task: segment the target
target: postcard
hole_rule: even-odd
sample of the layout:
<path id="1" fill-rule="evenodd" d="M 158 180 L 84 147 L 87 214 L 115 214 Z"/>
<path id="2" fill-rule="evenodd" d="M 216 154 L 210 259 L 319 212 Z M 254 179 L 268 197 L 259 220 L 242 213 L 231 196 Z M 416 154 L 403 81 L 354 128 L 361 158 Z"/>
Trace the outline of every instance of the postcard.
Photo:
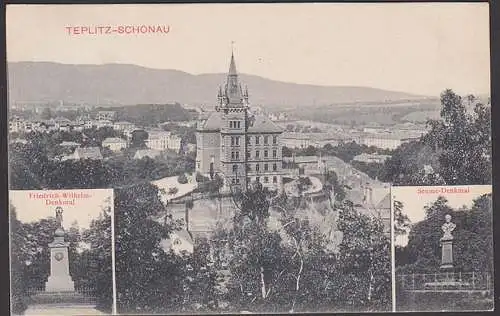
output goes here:
<path id="1" fill-rule="evenodd" d="M 470 282 L 492 276 L 494 269 L 474 263 L 482 271 L 470 271 L 462 238 L 479 233 L 464 222 L 469 213 L 451 202 L 455 196 L 467 196 L 467 211 L 486 206 L 477 186 L 491 186 L 491 129 L 489 15 L 487 3 L 282 4 L 7 5 L 7 42 L 9 109 L 9 176 L 13 222 L 22 232 L 11 231 L 15 245 L 40 259 L 11 256 L 12 265 L 25 270 L 12 272 L 28 285 L 13 284 L 15 313 L 32 312 L 35 300 L 48 298 L 45 313 L 68 314 L 76 296 L 90 298 L 93 311 L 120 314 L 153 314 L 367 312 L 424 309 L 422 301 L 409 295 L 421 287 L 406 287 L 418 274 L 440 273 L 439 241 L 444 223 L 454 240 L 443 247 L 455 270 L 446 272 L 463 291 Z M 447 198 L 451 219 L 439 213 L 419 258 L 400 259 L 400 250 L 414 245 L 420 223 L 427 220 L 421 199 L 433 204 L 441 194 Z M 416 187 L 401 198 L 400 214 L 407 214 L 412 223 L 402 242 L 403 248 L 394 247 L 394 195 L 400 187 Z M 49 296 L 52 286 L 51 262 L 63 267 L 63 295 Z M 433 310 L 459 309 L 460 298 L 444 305 L 446 294 L 440 294 L 442 301 L 428 307 Z M 471 310 L 491 309 L 487 287 L 483 304 L 462 305 Z M 100 218 L 104 196 L 112 196 L 107 217 Z M 443 279 L 420 281 L 439 291 Z M 90 243 L 90 249 L 79 250 L 77 243 Z M 37 251 L 22 248 L 28 241 Z M 43 233 L 43 243 L 31 241 Z M 479 259 L 487 262 L 490 251 Z"/>

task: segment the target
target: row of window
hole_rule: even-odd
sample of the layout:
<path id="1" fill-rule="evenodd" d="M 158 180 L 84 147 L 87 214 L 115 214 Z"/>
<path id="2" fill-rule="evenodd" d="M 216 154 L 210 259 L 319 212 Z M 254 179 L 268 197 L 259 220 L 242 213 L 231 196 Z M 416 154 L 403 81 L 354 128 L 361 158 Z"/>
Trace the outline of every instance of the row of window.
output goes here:
<path id="1" fill-rule="evenodd" d="M 265 158 L 269 158 L 269 152 L 268 150 L 264 150 L 263 153 L 263 157 Z M 277 158 L 277 150 L 275 149 L 273 150 L 272 151 L 272 158 Z M 260 158 L 260 152 L 261 151 L 257 150 L 255 152 L 255 158 L 258 159 Z M 250 159 L 251 157 L 251 152 L 249 151 L 247 151 L 247 159 Z"/>
<path id="2" fill-rule="evenodd" d="M 240 144 L 240 137 L 238 136 L 231 136 L 231 146 L 239 146 Z M 263 140 L 264 140 L 263 144 L 265 145 L 269 145 L 269 136 L 263 136 Z M 255 136 L 255 145 L 260 145 L 260 136 Z M 251 142 L 252 136 L 247 136 L 246 140 L 248 145 L 251 145 Z M 277 145 L 277 136 L 273 136 L 272 143 L 273 145 Z"/>
<path id="3" fill-rule="evenodd" d="M 269 166 L 266 162 L 264 165 L 263 163 L 264 169 L 264 171 L 269 171 Z M 260 171 L 260 164 L 255 164 L 255 171 L 258 172 Z M 275 162 L 272 166 L 272 171 L 277 171 L 277 165 Z M 247 166 L 247 170 L 250 171 L 252 171 L 251 165 L 249 163 Z"/>
<path id="4" fill-rule="evenodd" d="M 229 121 L 229 127 L 231 128 L 235 128 L 239 129 L 241 126 L 241 121 Z"/>
<path id="5" fill-rule="evenodd" d="M 240 179 L 238 178 L 233 178 L 232 180 L 232 184 L 240 184 Z M 269 177 L 266 176 L 262 178 L 264 183 L 269 183 Z M 273 176 L 272 179 L 272 181 L 275 185 L 278 181 L 277 180 L 277 176 Z M 256 182 L 260 182 L 260 177 L 256 177 Z M 249 178 L 247 178 L 247 182 L 250 183 L 251 181 L 251 179 Z"/>
<path id="6" fill-rule="evenodd" d="M 260 145 L 260 140 L 261 136 L 254 136 L 254 144 L 256 145 Z M 269 143 L 269 136 L 263 136 L 263 141 L 264 145 L 268 145 Z M 277 136 L 272 136 L 272 144 L 275 145 L 278 143 Z M 247 139 L 247 144 L 250 145 L 252 144 L 252 136 L 247 136 L 246 141 Z"/>
<path id="7" fill-rule="evenodd" d="M 237 173 L 238 171 L 238 165 L 234 164 L 232 167 L 233 173 Z M 269 164 L 265 163 L 264 165 L 263 163 L 264 171 L 269 171 Z M 255 171 L 258 172 L 260 171 L 260 164 L 255 164 Z M 275 162 L 272 166 L 272 171 L 277 171 L 277 165 Z M 249 163 L 247 166 L 247 171 L 252 171 L 251 165 Z"/>
<path id="8" fill-rule="evenodd" d="M 239 152 L 240 151 L 232 151 L 231 154 L 231 160 L 238 160 L 240 159 Z M 269 158 L 269 152 L 268 150 L 264 150 L 263 153 L 263 158 L 265 159 Z M 260 159 L 261 158 L 259 149 L 258 151 L 257 149 L 255 152 L 255 157 L 256 159 Z M 277 158 L 277 150 L 272 150 L 272 158 Z M 251 152 L 249 151 L 247 151 L 247 159 L 250 159 L 251 157 Z"/>
<path id="9" fill-rule="evenodd" d="M 269 183 L 269 179 L 266 175 L 264 178 L 263 176 L 263 182 L 265 183 Z M 277 177 L 275 176 L 272 177 L 272 181 L 275 185 L 277 182 Z M 256 177 L 256 182 L 260 182 L 260 177 Z M 249 179 L 248 180 L 249 182 Z"/>

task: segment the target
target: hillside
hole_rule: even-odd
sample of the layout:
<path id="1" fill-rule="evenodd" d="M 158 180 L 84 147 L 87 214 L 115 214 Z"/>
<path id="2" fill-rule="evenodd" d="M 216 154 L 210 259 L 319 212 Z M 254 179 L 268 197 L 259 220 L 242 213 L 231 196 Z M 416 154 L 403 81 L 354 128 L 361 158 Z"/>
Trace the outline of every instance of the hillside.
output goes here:
<path id="1" fill-rule="evenodd" d="M 48 62 L 17 62 L 8 64 L 9 96 L 11 101 L 39 101 L 46 102 L 62 100 L 68 102 L 108 105 L 119 104 L 123 105 L 142 104 L 161 104 L 178 102 L 183 104 L 204 105 L 211 105 L 215 102 L 218 86 L 225 80 L 225 74 L 210 74 L 194 75 L 176 70 L 160 70 L 125 64 L 85 65 L 73 65 Z M 415 95 L 366 87 L 330 86 L 317 86 L 276 81 L 252 75 L 241 74 L 241 81 L 249 87 L 251 103 L 271 107 L 288 107 L 314 105 L 318 106 L 339 103 L 366 102 L 380 102 L 421 98 Z"/>

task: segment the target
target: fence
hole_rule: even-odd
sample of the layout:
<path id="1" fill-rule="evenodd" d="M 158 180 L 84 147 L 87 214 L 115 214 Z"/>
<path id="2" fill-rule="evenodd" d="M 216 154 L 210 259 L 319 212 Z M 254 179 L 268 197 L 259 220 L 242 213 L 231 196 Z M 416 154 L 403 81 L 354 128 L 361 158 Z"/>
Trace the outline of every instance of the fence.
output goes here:
<path id="1" fill-rule="evenodd" d="M 446 273 L 422 274 L 402 274 L 397 276 L 398 285 L 405 291 L 462 291 L 466 292 L 475 291 L 493 291 L 493 276 L 488 272 L 469 272 L 465 273 L 461 272 L 444 272 Z"/>
<path id="2" fill-rule="evenodd" d="M 47 292 L 44 287 L 32 288 L 27 289 L 27 295 L 32 303 L 48 304 L 49 303 L 69 303 L 92 304 L 96 304 L 97 300 L 95 293 L 95 289 L 90 287 L 76 286 L 75 291 L 55 292 Z"/>

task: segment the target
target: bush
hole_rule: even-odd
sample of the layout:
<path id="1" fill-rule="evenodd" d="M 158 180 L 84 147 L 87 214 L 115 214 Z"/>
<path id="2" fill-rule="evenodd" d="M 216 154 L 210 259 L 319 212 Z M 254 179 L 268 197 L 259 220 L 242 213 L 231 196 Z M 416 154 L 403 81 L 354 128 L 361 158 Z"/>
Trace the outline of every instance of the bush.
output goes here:
<path id="1" fill-rule="evenodd" d="M 210 179 L 206 177 L 201 174 L 202 173 L 197 172 L 196 175 L 196 181 L 200 183 L 201 183 L 205 182 L 209 180 Z"/>
<path id="2" fill-rule="evenodd" d="M 182 174 L 178 176 L 177 180 L 179 184 L 184 184 L 188 183 L 188 180 L 185 174 Z"/>

